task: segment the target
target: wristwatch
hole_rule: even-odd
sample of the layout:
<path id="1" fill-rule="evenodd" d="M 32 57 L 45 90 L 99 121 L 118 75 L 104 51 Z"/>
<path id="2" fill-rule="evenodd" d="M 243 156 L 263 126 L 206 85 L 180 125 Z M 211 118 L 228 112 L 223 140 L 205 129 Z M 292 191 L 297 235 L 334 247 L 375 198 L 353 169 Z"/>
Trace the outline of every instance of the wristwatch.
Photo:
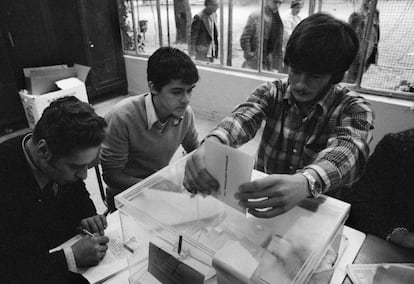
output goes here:
<path id="1" fill-rule="evenodd" d="M 307 180 L 308 184 L 308 188 L 310 193 L 314 198 L 318 198 L 322 193 L 322 187 L 320 183 L 316 180 L 314 176 L 309 173 L 309 172 L 303 170 L 298 172 L 303 175 Z"/>

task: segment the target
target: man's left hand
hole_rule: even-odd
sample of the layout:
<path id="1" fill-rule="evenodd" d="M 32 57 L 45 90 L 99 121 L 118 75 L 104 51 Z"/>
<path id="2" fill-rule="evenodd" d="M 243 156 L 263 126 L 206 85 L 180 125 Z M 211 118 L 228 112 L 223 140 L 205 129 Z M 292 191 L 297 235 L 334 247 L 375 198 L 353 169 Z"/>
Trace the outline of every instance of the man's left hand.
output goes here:
<path id="1" fill-rule="evenodd" d="M 106 216 L 102 215 L 94 215 L 96 216 L 89 217 L 82 220 L 81 220 L 80 224 L 81 228 L 83 228 L 87 230 L 92 233 L 99 233 L 100 235 L 104 235 L 104 230 L 107 226 Z"/>
<path id="2" fill-rule="evenodd" d="M 308 183 L 306 178 L 300 174 L 289 175 L 285 174 L 273 174 L 261 179 L 246 183 L 240 186 L 238 195 L 237 193 L 236 198 L 240 200 L 239 204 L 247 208 L 249 213 L 260 218 L 271 218 L 286 212 L 310 195 L 308 189 Z"/>

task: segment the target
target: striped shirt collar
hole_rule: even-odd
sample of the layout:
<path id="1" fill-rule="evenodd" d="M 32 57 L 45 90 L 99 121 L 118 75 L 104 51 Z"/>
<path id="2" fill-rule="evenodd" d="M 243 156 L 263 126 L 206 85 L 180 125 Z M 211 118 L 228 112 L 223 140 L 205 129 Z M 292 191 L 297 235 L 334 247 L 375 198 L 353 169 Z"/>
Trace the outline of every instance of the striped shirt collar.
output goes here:
<path id="1" fill-rule="evenodd" d="M 150 129 L 156 124 L 160 126 L 165 126 L 171 121 L 173 126 L 177 125 L 181 122 L 182 118 L 174 118 L 170 117 L 165 123 L 162 123 L 159 119 L 156 113 L 152 98 L 154 96 L 150 93 L 149 93 L 145 95 L 145 103 L 147 118 L 147 125 L 148 129 Z"/>

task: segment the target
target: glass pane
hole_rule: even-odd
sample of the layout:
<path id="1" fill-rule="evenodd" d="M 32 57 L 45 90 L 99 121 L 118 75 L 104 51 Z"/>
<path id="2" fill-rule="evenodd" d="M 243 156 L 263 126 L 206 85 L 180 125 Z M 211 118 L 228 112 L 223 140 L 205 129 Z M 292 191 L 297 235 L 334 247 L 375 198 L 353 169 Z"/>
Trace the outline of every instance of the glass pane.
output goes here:
<path id="1" fill-rule="evenodd" d="M 262 64 L 262 71 L 287 73 L 287 66 L 284 66 L 283 59 L 286 44 L 294 28 L 307 14 L 309 10 L 307 1 L 292 0 L 264 0 L 263 16 L 260 16 L 262 11 L 259 0 L 252 4 L 253 1 L 239 1 L 239 5 L 235 4 L 235 10 L 234 33 L 234 37 L 239 43 L 240 48 L 235 48 L 233 54 L 235 59 L 239 59 L 237 63 L 235 62 L 234 66 L 258 70 L 258 51 L 260 47 L 260 27 L 262 19 L 263 21 L 263 38 L 262 47 L 263 51 Z"/>
<path id="2" fill-rule="evenodd" d="M 235 2 L 234 7 L 233 36 L 233 62 L 233 66 L 247 69 L 258 70 L 259 66 L 259 55 L 258 51 L 260 47 L 260 40 L 261 36 L 260 34 L 262 17 L 261 16 L 261 1 L 241 1 L 238 3 Z"/>
<path id="3" fill-rule="evenodd" d="M 373 87 L 406 92 L 413 96 L 414 90 L 414 46 L 413 27 L 414 1 L 410 0 L 378 0 L 377 9 L 379 13 L 379 39 L 377 53 L 368 53 L 368 60 L 373 63 L 364 74 L 362 82 L 362 86 L 367 87 Z M 375 32 L 375 21 L 373 29 Z"/>
<path id="4" fill-rule="evenodd" d="M 127 15 L 121 18 L 121 32 L 126 33 L 122 31 L 122 20 L 124 21 L 124 25 L 128 27 L 127 38 L 127 44 L 124 35 L 123 38 L 124 50 L 132 51 L 136 54 L 142 54 L 151 55 L 160 45 L 159 40 L 159 36 L 157 2 L 152 0 L 118 0 L 121 2 L 120 9 L 124 6 L 122 3 L 128 3 L 128 7 L 126 7 Z"/>
<path id="5" fill-rule="evenodd" d="M 133 18 L 131 7 L 131 2 L 128 0 L 119 0 L 118 3 L 118 8 L 120 25 L 121 35 L 123 50 L 128 51 L 135 51 L 136 48 L 134 39 L 135 37 L 134 33 Z"/>
<path id="6" fill-rule="evenodd" d="M 369 36 L 366 40 L 364 36 L 368 20 L 370 0 L 354 0 L 350 1 L 338 0 L 322 0 L 321 10 L 329 13 L 345 21 L 349 22 L 354 26 L 356 31 L 360 38 L 361 47 L 360 51 L 362 51 L 362 45 L 367 39 L 366 55 L 361 83 L 361 87 L 365 87 L 401 91 L 414 93 L 414 67 L 414 53 L 411 48 L 414 46 L 414 37 L 411 37 L 413 24 L 414 2 L 411 0 L 378 0 L 376 12 L 373 21 L 373 26 Z M 362 54 L 359 54 L 348 72 L 347 82 L 355 82 L 357 70 L 361 64 Z"/>
<path id="7" fill-rule="evenodd" d="M 188 41 L 189 45 L 188 52 L 194 60 L 206 63 L 220 64 L 219 55 L 223 54 L 219 47 L 219 43 L 220 19 L 219 0 L 210 0 L 208 1 L 190 1 L 191 6 L 191 10 L 190 35 Z"/>

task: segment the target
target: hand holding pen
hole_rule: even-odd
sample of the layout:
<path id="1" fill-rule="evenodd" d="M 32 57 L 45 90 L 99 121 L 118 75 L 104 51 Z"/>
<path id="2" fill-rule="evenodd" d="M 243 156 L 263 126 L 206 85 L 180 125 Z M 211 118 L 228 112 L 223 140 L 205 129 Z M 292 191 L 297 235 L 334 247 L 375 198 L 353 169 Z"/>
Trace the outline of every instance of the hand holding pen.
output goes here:
<path id="1" fill-rule="evenodd" d="M 83 227 L 82 231 L 86 236 L 82 238 L 72 246 L 74 256 L 77 267 L 86 267 L 96 265 L 105 257 L 108 247 L 107 243 L 109 242 L 109 238 L 106 236 L 102 236 L 96 233 L 94 234 L 84 228 Z"/>

